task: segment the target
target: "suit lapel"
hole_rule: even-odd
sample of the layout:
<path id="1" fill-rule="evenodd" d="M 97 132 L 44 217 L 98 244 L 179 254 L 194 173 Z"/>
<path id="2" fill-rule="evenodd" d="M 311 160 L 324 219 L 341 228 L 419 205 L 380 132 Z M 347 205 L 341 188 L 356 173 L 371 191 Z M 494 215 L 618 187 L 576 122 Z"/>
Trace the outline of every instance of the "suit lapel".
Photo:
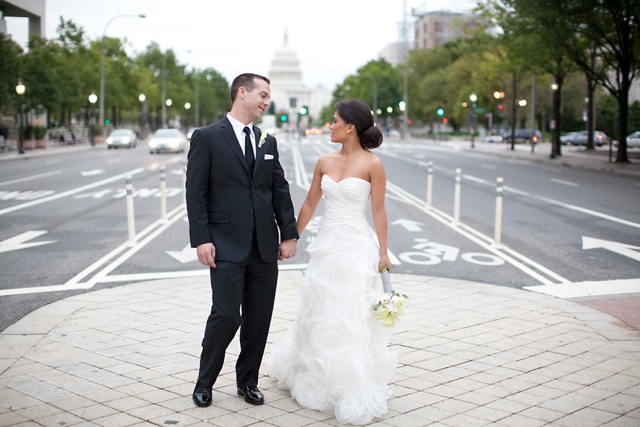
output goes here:
<path id="1" fill-rule="evenodd" d="M 232 150 L 236 155 L 243 166 L 247 173 L 249 173 L 248 165 L 245 157 L 241 149 L 234 131 L 232 126 L 227 117 L 225 117 L 222 123 L 221 128 L 221 132 L 223 136 L 226 141 L 230 146 Z"/>

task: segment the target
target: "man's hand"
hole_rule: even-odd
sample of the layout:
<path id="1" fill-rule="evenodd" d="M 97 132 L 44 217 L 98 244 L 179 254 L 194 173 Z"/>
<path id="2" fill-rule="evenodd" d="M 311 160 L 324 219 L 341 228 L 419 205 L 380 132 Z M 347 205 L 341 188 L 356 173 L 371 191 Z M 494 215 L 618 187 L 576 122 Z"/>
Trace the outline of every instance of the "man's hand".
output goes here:
<path id="1" fill-rule="evenodd" d="M 297 239 L 291 239 L 280 243 L 279 248 L 279 253 L 278 257 L 280 261 L 290 258 L 296 255 L 297 249 Z"/>
<path id="2" fill-rule="evenodd" d="M 199 262 L 204 265 L 209 267 L 216 268 L 215 259 L 216 250 L 214 245 L 211 243 L 205 243 L 197 246 L 197 253 Z"/>

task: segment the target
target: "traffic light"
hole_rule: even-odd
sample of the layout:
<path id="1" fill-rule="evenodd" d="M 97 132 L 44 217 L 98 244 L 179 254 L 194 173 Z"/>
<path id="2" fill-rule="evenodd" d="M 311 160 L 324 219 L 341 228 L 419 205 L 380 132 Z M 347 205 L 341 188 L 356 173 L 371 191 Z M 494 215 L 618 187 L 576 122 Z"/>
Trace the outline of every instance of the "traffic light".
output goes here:
<path id="1" fill-rule="evenodd" d="M 443 116 L 444 115 L 444 111 L 443 108 L 440 108 L 436 111 L 439 116 Z"/>
<path id="2" fill-rule="evenodd" d="M 448 123 L 448 118 L 444 117 L 442 120 L 443 123 L 446 124 Z"/>
<path id="3" fill-rule="evenodd" d="M 299 112 L 300 112 L 301 115 L 306 115 L 308 114 L 308 110 L 307 106 L 302 106 L 304 107 L 301 107 Z"/>
<path id="4" fill-rule="evenodd" d="M 406 102 L 404 101 L 400 101 L 399 104 L 400 111 L 404 111 L 406 108 Z"/>
<path id="5" fill-rule="evenodd" d="M 498 104 L 498 117 L 502 118 L 501 117 L 503 116 L 503 112 L 504 108 L 503 104 Z"/>
<path id="6" fill-rule="evenodd" d="M 110 120 L 109 119 L 105 119 L 105 125 L 110 125 Z"/>
<path id="7" fill-rule="evenodd" d="M 286 122 L 287 120 L 287 116 L 286 114 L 282 114 L 280 118 L 280 119 L 282 122 Z"/>

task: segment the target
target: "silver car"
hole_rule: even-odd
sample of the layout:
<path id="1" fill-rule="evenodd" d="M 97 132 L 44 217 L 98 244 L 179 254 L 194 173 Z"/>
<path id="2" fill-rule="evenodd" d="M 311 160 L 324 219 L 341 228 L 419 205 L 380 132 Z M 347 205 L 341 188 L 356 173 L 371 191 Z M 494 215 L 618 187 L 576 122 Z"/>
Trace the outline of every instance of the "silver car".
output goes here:
<path id="1" fill-rule="evenodd" d="M 151 154 L 163 152 L 184 152 L 186 145 L 186 138 L 179 129 L 158 129 L 152 136 L 148 144 L 149 148 Z"/>
<path id="2" fill-rule="evenodd" d="M 108 149 L 122 147 L 135 148 L 137 144 L 137 135 L 133 130 L 129 129 L 117 129 L 112 132 L 106 140 Z"/>
<path id="3" fill-rule="evenodd" d="M 566 145 L 570 144 L 575 146 L 582 145 L 586 146 L 587 144 L 588 132 L 585 130 L 581 130 L 583 131 L 571 132 L 565 135 L 560 138 L 562 144 Z M 601 146 L 604 144 L 609 142 L 609 138 L 604 132 L 595 130 L 594 133 L 593 141 L 596 146 Z"/>
<path id="4" fill-rule="evenodd" d="M 640 148 L 640 131 L 636 131 L 627 136 L 626 140 L 627 148 Z"/>

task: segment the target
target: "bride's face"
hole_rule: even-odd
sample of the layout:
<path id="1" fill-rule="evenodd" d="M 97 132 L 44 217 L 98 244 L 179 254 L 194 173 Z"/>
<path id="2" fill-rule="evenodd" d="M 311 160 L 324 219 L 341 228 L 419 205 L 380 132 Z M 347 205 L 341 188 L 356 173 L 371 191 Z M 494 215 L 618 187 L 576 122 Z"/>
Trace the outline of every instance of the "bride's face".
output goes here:
<path id="1" fill-rule="evenodd" d="M 335 111 L 332 125 L 330 126 L 331 132 L 331 142 L 342 142 L 346 140 L 350 130 L 353 126 L 347 123 L 341 118 L 337 112 Z"/>

